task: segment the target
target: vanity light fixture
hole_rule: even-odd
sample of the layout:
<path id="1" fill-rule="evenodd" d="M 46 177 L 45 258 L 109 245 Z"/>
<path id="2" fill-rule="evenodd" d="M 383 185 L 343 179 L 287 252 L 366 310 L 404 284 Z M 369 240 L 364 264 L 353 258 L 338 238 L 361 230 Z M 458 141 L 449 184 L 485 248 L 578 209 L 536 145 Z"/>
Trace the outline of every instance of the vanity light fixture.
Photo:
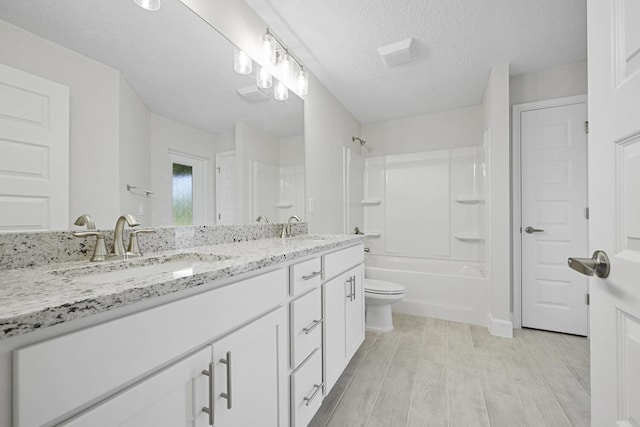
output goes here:
<path id="1" fill-rule="evenodd" d="M 297 94 L 303 96 L 308 94 L 308 75 L 300 61 L 295 58 L 284 44 L 267 28 L 266 32 L 262 38 L 263 53 L 265 61 L 274 66 L 278 71 L 276 76 L 280 78 L 280 82 L 285 89 L 288 86 L 292 87 Z M 274 98 L 279 99 L 275 90 L 274 92 Z"/>
<path id="2" fill-rule="evenodd" d="M 259 88 L 266 89 L 272 87 L 273 83 L 272 75 L 271 74 L 266 68 L 262 67 L 258 67 L 257 76 L 257 85 Z"/>
<path id="3" fill-rule="evenodd" d="M 160 9 L 161 5 L 160 0 L 133 0 L 138 6 L 146 10 L 152 11 L 156 11 Z"/>
<path id="4" fill-rule="evenodd" d="M 288 89 L 286 85 L 282 82 L 278 80 L 277 80 L 274 87 L 274 97 L 276 100 L 283 101 L 288 99 Z"/>
<path id="5" fill-rule="evenodd" d="M 252 60 L 250 56 L 243 51 L 236 47 L 234 50 L 234 69 L 237 73 L 242 74 L 248 74 L 252 72 Z"/>

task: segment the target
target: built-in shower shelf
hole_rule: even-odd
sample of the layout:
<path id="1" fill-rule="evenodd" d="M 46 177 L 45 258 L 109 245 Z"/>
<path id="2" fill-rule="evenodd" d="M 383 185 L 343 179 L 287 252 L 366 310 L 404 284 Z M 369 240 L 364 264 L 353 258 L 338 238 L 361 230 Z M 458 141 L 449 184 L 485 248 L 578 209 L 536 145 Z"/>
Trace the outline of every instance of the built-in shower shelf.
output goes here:
<path id="1" fill-rule="evenodd" d="M 276 203 L 276 208 L 281 209 L 286 209 L 290 208 L 294 206 L 293 203 L 287 202 L 282 202 L 277 204 Z"/>
<path id="2" fill-rule="evenodd" d="M 456 239 L 461 241 L 476 242 L 484 241 L 486 239 L 485 235 L 476 234 L 468 233 L 459 233 L 454 235 Z"/>
<path id="3" fill-rule="evenodd" d="M 365 237 L 374 238 L 380 238 L 382 234 L 381 232 L 365 232 Z"/>
<path id="4" fill-rule="evenodd" d="M 484 196 L 476 195 L 462 195 L 464 196 L 460 196 L 456 197 L 455 201 L 458 203 L 465 204 L 475 204 L 484 203 L 485 199 L 485 197 Z"/>
<path id="5" fill-rule="evenodd" d="M 361 203 L 364 206 L 376 206 L 381 205 L 382 201 L 380 200 L 362 200 Z"/>

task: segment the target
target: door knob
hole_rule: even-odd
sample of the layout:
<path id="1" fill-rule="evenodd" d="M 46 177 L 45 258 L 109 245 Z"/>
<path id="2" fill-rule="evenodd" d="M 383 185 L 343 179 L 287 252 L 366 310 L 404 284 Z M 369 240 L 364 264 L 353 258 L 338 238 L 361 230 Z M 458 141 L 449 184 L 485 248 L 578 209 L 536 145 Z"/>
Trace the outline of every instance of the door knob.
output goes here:
<path id="1" fill-rule="evenodd" d="M 609 258 L 605 252 L 600 250 L 596 250 L 591 258 L 568 258 L 568 263 L 569 267 L 585 275 L 590 276 L 594 275 L 600 278 L 607 278 L 610 271 L 610 263 Z"/>
<path id="2" fill-rule="evenodd" d="M 537 229 L 530 226 L 529 226 L 525 228 L 525 232 L 529 234 L 541 232 L 545 232 L 544 231 L 543 229 Z"/>

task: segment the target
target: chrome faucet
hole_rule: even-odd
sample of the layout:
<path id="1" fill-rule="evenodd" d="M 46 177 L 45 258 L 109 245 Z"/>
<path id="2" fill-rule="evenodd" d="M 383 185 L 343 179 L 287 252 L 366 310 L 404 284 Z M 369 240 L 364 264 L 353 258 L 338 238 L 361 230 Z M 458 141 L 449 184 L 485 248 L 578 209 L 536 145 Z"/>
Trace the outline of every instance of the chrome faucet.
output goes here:
<path id="1" fill-rule="evenodd" d="M 258 223 L 262 220 L 264 220 L 265 223 L 269 223 L 268 219 L 263 215 L 259 215 L 261 216 L 257 217 L 256 222 L 258 222 Z"/>
<path id="2" fill-rule="evenodd" d="M 129 214 L 124 214 L 118 218 L 115 226 L 113 247 L 111 252 L 112 256 L 124 258 L 128 255 L 125 249 L 124 238 L 124 229 L 125 221 L 130 227 L 134 227 L 140 225 L 138 221 L 133 215 Z"/>
<path id="3" fill-rule="evenodd" d="M 300 222 L 301 220 L 298 216 L 294 215 L 292 215 L 288 220 L 286 226 L 284 223 L 282 229 L 281 238 L 291 237 L 291 228 L 292 220 L 297 220 L 295 221 Z"/>

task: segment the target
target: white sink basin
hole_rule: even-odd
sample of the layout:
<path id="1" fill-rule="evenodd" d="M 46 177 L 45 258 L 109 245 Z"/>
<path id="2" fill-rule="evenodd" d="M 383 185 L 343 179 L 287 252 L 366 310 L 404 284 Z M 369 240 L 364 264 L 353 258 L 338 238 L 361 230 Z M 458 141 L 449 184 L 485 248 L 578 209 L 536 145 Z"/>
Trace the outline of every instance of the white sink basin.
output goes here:
<path id="1" fill-rule="evenodd" d="M 86 266 L 55 270 L 50 273 L 94 284 L 103 284 L 137 279 L 160 274 L 171 274 L 174 279 L 194 275 L 194 268 L 206 269 L 215 268 L 216 265 L 228 260 L 233 257 L 208 254 L 194 254 L 178 254 L 174 255 L 135 259 L 99 262 Z"/>

